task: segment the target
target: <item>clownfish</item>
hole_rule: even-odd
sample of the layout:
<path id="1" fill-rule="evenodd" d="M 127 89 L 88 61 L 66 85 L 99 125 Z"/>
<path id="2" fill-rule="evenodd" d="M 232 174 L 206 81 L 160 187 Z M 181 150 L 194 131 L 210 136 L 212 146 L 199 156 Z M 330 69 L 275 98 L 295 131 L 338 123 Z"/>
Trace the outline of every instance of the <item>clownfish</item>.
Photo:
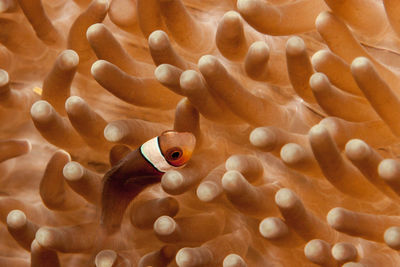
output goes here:
<path id="1" fill-rule="evenodd" d="M 196 144 L 196 138 L 192 133 L 184 132 L 167 131 L 158 136 L 153 138 L 144 143 L 138 148 L 129 153 L 115 165 L 104 175 L 103 182 L 103 187 L 101 199 L 101 224 L 109 234 L 117 231 L 120 227 L 121 222 L 126 209 L 131 201 L 142 191 L 148 186 L 160 182 L 163 174 L 168 171 L 184 167 L 191 157 Z"/>

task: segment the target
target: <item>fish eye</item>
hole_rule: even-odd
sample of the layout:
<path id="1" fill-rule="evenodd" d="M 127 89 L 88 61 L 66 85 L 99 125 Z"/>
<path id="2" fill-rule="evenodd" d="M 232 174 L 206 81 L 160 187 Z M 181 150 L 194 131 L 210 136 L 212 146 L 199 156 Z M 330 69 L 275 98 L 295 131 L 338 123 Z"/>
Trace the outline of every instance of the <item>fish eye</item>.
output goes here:
<path id="1" fill-rule="evenodd" d="M 176 159 L 180 157 L 181 154 L 180 151 L 175 151 L 171 153 L 171 157 L 172 159 Z"/>
<path id="2" fill-rule="evenodd" d="M 176 147 L 169 149 L 166 154 L 167 156 L 167 160 L 173 161 L 177 160 L 181 157 L 183 153 L 181 149 Z"/>

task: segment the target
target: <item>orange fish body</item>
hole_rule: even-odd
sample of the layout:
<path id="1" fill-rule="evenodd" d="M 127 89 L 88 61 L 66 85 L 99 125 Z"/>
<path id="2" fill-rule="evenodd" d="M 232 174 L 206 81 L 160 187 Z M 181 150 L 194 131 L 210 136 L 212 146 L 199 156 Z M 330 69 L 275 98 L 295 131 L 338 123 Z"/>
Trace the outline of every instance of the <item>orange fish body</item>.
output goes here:
<path id="1" fill-rule="evenodd" d="M 142 191 L 148 186 L 160 182 L 162 176 L 166 171 L 181 168 L 187 163 L 191 156 L 195 147 L 196 141 L 193 134 L 186 132 L 181 132 L 167 131 L 159 136 L 149 140 L 133 151 L 128 154 L 122 159 L 106 173 L 103 181 L 101 223 L 108 233 L 113 233 L 119 229 L 125 211 L 131 201 Z"/>

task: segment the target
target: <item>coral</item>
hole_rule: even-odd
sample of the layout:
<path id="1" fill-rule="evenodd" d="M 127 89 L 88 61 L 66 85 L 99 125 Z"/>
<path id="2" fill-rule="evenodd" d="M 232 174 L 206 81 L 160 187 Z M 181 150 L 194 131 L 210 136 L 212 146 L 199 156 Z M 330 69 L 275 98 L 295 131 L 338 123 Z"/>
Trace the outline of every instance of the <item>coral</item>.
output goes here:
<path id="1" fill-rule="evenodd" d="M 0 171 L 0 232 L 1 244 L 0 265 L 17 267 L 96 266 L 186 267 L 205 266 L 239 267 L 248 266 L 400 266 L 400 162 L 396 159 L 399 155 L 400 117 L 400 2 L 392 0 L 122 0 L 0 0 Z M 159 183 L 149 186 L 131 202 L 123 218 L 121 229 L 110 235 L 100 227 L 101 198 L 104 174 L 129 152 L 148 140 L 170 129 L 195 134 L 197 141 L 192 158 L 184 168 L 166 171 Z"/>

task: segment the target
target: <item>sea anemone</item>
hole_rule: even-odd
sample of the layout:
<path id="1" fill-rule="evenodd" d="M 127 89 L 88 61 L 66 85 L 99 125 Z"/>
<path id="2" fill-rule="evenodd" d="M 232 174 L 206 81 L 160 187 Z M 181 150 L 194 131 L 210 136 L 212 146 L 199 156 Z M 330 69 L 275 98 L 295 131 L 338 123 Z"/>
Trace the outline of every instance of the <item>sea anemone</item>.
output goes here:
<path id="1" fill-rule="evenodd" d="M 238 267 L 251 266 L 400 266 L 400 163 L 398 159 L 400 128 L 400 2 L 395 0 L 56 0 L 0 0 L 0 159 L 1 181 L 0 212 L 1 266 L 20 267 L 95 266 L 186 267 L 209 266 Z M 119 230 L 111 234 L 103 232 L 100 225 L 101 198 L 104 174 L 130 151 L 167 130 L 193 133 L 198 140 L 192 158 L 184 168 L 167 171 L 158 183 L 147 188 L 130 203 Z"/>

